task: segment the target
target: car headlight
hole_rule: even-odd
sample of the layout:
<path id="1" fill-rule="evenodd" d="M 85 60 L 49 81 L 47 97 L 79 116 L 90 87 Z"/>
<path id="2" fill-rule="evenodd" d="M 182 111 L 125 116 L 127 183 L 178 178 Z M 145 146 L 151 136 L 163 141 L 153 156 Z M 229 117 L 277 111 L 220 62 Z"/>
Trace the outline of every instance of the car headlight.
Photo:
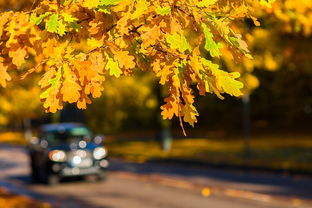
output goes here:
<path id="1" fill-rule="evenodd" d="M 50 160 L 57 162 L 64 162 L 66 159 L 66 153 L 64 151 L 60 150 L 54 150 L 50 152 L 49 151 L 49 156 Z"/>
<path id="2" fill-rule="evenodd" d="M 93 153 L 93 157 L 96 159 L 101 159 L 105 157 L 107 153 L 105 148 L 101 147 L 98 147 L 94 149 Z"/>

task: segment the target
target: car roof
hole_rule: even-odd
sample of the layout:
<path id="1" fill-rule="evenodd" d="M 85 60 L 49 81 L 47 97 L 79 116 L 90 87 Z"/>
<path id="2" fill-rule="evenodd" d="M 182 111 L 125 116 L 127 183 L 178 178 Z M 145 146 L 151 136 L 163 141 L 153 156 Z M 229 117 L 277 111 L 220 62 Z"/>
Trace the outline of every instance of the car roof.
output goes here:
<path id="1" fill-rule="evenodd" d="M 45 132 L 49 132 L 58 131 L 61 129 L 65 131 L 75 128 L 83 127 L 87 128 L 85 127 L 87 126 L 81 123 L 58 123 L 54 124 L 50 124 L 42 125 L 41 127 L 41 131 Z"/>

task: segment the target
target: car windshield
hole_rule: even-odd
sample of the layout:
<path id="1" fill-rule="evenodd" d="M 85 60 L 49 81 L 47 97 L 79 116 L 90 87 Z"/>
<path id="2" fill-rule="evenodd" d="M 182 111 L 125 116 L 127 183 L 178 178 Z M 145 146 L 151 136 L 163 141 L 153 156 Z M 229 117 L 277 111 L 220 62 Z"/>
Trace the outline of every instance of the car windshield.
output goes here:
<path id="1" fill-rule="evenodd" d="M 48 144 L 53 146 L 56 145 L 67 144 L 76 143 L 83 139 L 86 140 L 90 140 L 91 136 L 91 134 L 89 130 L 85 127 L 75 127 L 77 128 L 72 128 L 68 129 L 60 128 L 58 130 L 50 131 L 43 132 L 42 138 L 47 140 Z"/>

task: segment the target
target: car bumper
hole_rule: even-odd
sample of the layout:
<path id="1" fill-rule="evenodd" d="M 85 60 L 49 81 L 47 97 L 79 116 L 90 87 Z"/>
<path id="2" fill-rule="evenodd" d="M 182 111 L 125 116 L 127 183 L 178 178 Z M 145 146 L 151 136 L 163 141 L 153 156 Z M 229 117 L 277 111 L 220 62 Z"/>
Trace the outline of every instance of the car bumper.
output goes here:
<path id="1" fill-rule="evenodd" d="M 104 170 L 103 169 L 99 167 L 82 168 L 79 168 L 76 167 L 72 168 L 65 168 L 61 171 L 61 175 L 64 176 L 73 176 L 86 175 L 97 174 Z"/>
<path id="2" fill-rule="evenodd" d="M 71 167 L 64 164 L 63 165 L 59 164 L 54 164 L 53 163 L 51 172 L 54 174 L 56 174 L 62 177 L 73 176 L 80 176 L 87 175 L 98 174 L 106 170 L 109 164 L 108 160 L 104 159 L 105 160 L 97 161 L 93 166 L 87 167 Z"/>

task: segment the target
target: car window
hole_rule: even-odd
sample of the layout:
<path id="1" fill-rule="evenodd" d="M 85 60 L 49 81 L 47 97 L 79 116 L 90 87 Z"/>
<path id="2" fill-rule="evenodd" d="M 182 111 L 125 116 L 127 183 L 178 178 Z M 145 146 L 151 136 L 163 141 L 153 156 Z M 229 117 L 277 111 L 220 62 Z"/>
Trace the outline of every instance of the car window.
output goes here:
<path id="1" fill-rule="evenodd" d="M 76 143 L 83 139 L 86 140 L 90 140 L 91 136 L 92 136 L 90 132 L 87 128 L 83 127 L 76 127 L 78 128 L 73 128 L 65 130 L 64 129 L 60 129 L 55 131 L 51 131 L 43 132 L 41 138 L 47 140 L 48 144 L 51 146 L 65 144 Z"/>
<path id="2" fill-rule="evenodd" d="M 83 127 L 79 127 L 81 128 L 74 128 L 69 130 L 71 135 L 76 136 L 86 135 L 90 135 L 90 133 L 88 129 Z"/>

